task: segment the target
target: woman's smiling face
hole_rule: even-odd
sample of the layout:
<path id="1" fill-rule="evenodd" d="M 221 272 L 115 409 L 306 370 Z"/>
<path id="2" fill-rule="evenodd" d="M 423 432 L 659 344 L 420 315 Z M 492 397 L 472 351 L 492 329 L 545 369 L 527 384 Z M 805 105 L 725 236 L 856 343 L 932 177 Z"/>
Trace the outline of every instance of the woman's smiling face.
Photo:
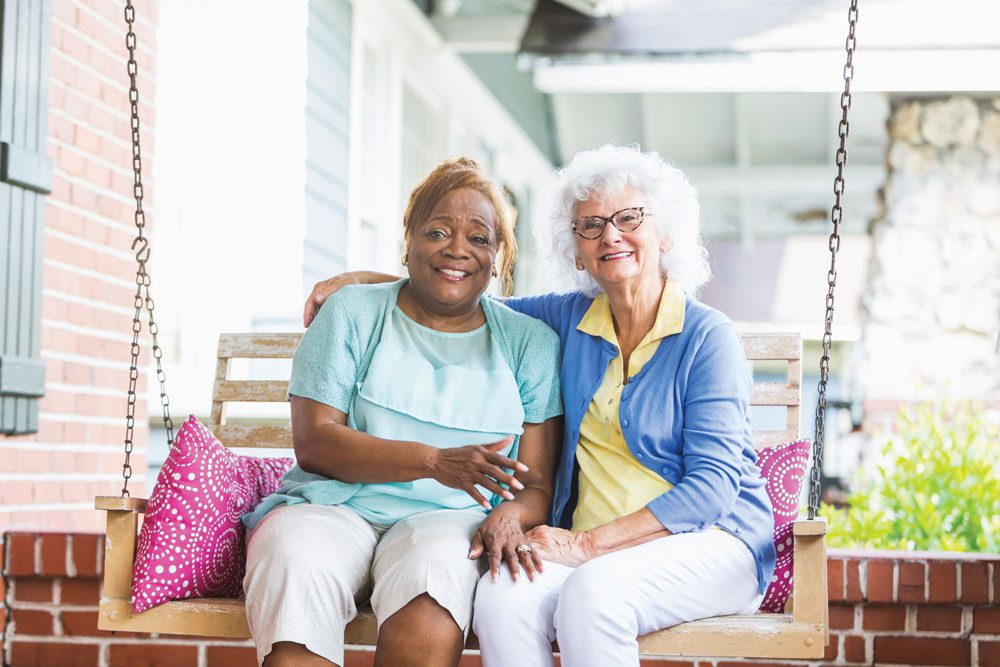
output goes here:
<path id="1" fill-rule="evenodd" d="M 612 224 L 606 224 L 602 236 L 596 239 L 586 239 L 576 235 L 575 240 L 579 262 L 606 292 L 612 284 L 635 281 L 660 280 L 661 239 L 655 224 L 645 219 L 637 228 L 629 232 L 622 232 Z M 645 216 L 649 218 L 648 203 L 642 192 L 629 186 L 620 194 L 604 198 L 593 197 L 576 205 L 573 219 L 578 220 L 590 216 L 601 216 L 607 218 L 624 209 L 643 207 L 647 209 Z"/>
<path id="2" fill-rule="evenodd" d="M 465 188 L 450 190 L 437 203 L 426 220 L 418 224 L 411 230 L 407 250 L 410 287 L 415 298 L 426 308 L 441 315 L 457 315 L 473 309 L 489 284 L 498 248 L 495 215 L 488 199 L 477 191 Z"/>

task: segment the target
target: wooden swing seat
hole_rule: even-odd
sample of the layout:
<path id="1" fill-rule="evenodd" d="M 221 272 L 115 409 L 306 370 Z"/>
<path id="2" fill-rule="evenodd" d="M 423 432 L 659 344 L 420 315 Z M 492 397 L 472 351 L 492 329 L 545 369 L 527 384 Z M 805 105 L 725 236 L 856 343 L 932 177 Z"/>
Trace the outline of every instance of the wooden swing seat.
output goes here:
<path id="1" fill-rule="evenodd" d="M 724 616 L 689 622 L 638 637 L 641 655 L 773 658 L 822 658 L 829 642 L 825 540 L 826 523 L 821 519 L 795 521 L 793 591 L 785 613 Z M 139 614 L 132 612 L 129 599 L 140 515 L 145 511 L 145 498 L 97 497 L 96 509 L 108 511 L 104 580 L 98 623 L 101 630 L 250 639 L 243 600 L 208 598 L 169 602 Z M 229 424 L 224 416 L 227 402 L 285 402 L 288 381 L 229 380 L 230 362 L 234 359 L 287 359 L 292 356 L 302 334 L 224 334 L 220 337 L 210 430 L 228 447 L 273 447 L 292 448 L 291 425 Z M 755 443 L 759 450 L 797 439 L 801 388 L 801 337 L 796 334 L 747 333 L 742 337 L 748 361 L 787 362 L 786 382 L 754 382 L 751 404 L 755 406 L 785 406 L 787 414 L 785 430 L 754 432 Z M 375 645 L 378 626 L 370 608 L 363 608 L 345 630 L 345 642 L 350 645 Z M 479 648 L 475 636 L 471 635 L 466 648 Z"/>

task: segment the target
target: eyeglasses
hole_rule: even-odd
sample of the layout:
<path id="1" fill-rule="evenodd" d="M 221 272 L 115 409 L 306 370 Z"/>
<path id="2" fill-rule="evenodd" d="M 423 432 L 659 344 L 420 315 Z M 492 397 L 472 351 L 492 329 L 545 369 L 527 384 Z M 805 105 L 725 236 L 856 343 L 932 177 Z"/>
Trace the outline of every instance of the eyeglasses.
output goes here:
<path id="1" fill-rule="evenodd" d="M 599 216 L 589 216 L 578 219 L 572 222 L 572 230 L 578 235 L 586 239 L 594 240 L 603 237 L 607 223 L 613 224 L 620 232 L 625 233 L 631 232 L 638 228 L 644 218 L 644 207 L 631 207 L 618 211 L 609 217 Z"/>

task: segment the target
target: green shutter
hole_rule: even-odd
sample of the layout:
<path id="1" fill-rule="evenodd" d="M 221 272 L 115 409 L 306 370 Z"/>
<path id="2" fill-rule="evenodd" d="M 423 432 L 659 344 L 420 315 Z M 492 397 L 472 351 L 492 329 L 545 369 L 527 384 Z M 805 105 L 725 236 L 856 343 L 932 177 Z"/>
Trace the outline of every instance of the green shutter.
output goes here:
<path id="1" fill-rule="evenodd" d="M 46 147 L 49 79 L 48 70 L 52 0 L 0 0 L 0 168 L 0 434 L 23 434 L 37 431 L 38 399 L 44 392 L 44 365 L 40 358 L 41 297 L 43 233 L 45 195 L 51 190 L 52 170 Z"/>

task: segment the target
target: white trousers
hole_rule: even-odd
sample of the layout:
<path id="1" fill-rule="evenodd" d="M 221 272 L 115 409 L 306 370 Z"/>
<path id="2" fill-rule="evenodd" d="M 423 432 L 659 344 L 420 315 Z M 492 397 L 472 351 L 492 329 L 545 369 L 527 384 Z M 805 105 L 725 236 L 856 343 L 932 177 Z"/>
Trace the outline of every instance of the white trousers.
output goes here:
<path id="1" fill-rule="evenodd" d="M 554 665 L 551 641 L 558 640 L 562 667 L 639 667 L 637 636 L 687 621 L 712 616 L 755 612 L 761 602 L 753 556 L 747 547 L 735 537 L 718 529 L 701 532 L 673 535 L 599 557 L 575 568 L 545 561 L 544 572 L 531 583 L 523 572 L 516 583 L 504 569 L 495 584 L 488 573 L 481 578 L 477 588 L 473 626 L 479 640 L 484 667 L 530 667 Z"/>

